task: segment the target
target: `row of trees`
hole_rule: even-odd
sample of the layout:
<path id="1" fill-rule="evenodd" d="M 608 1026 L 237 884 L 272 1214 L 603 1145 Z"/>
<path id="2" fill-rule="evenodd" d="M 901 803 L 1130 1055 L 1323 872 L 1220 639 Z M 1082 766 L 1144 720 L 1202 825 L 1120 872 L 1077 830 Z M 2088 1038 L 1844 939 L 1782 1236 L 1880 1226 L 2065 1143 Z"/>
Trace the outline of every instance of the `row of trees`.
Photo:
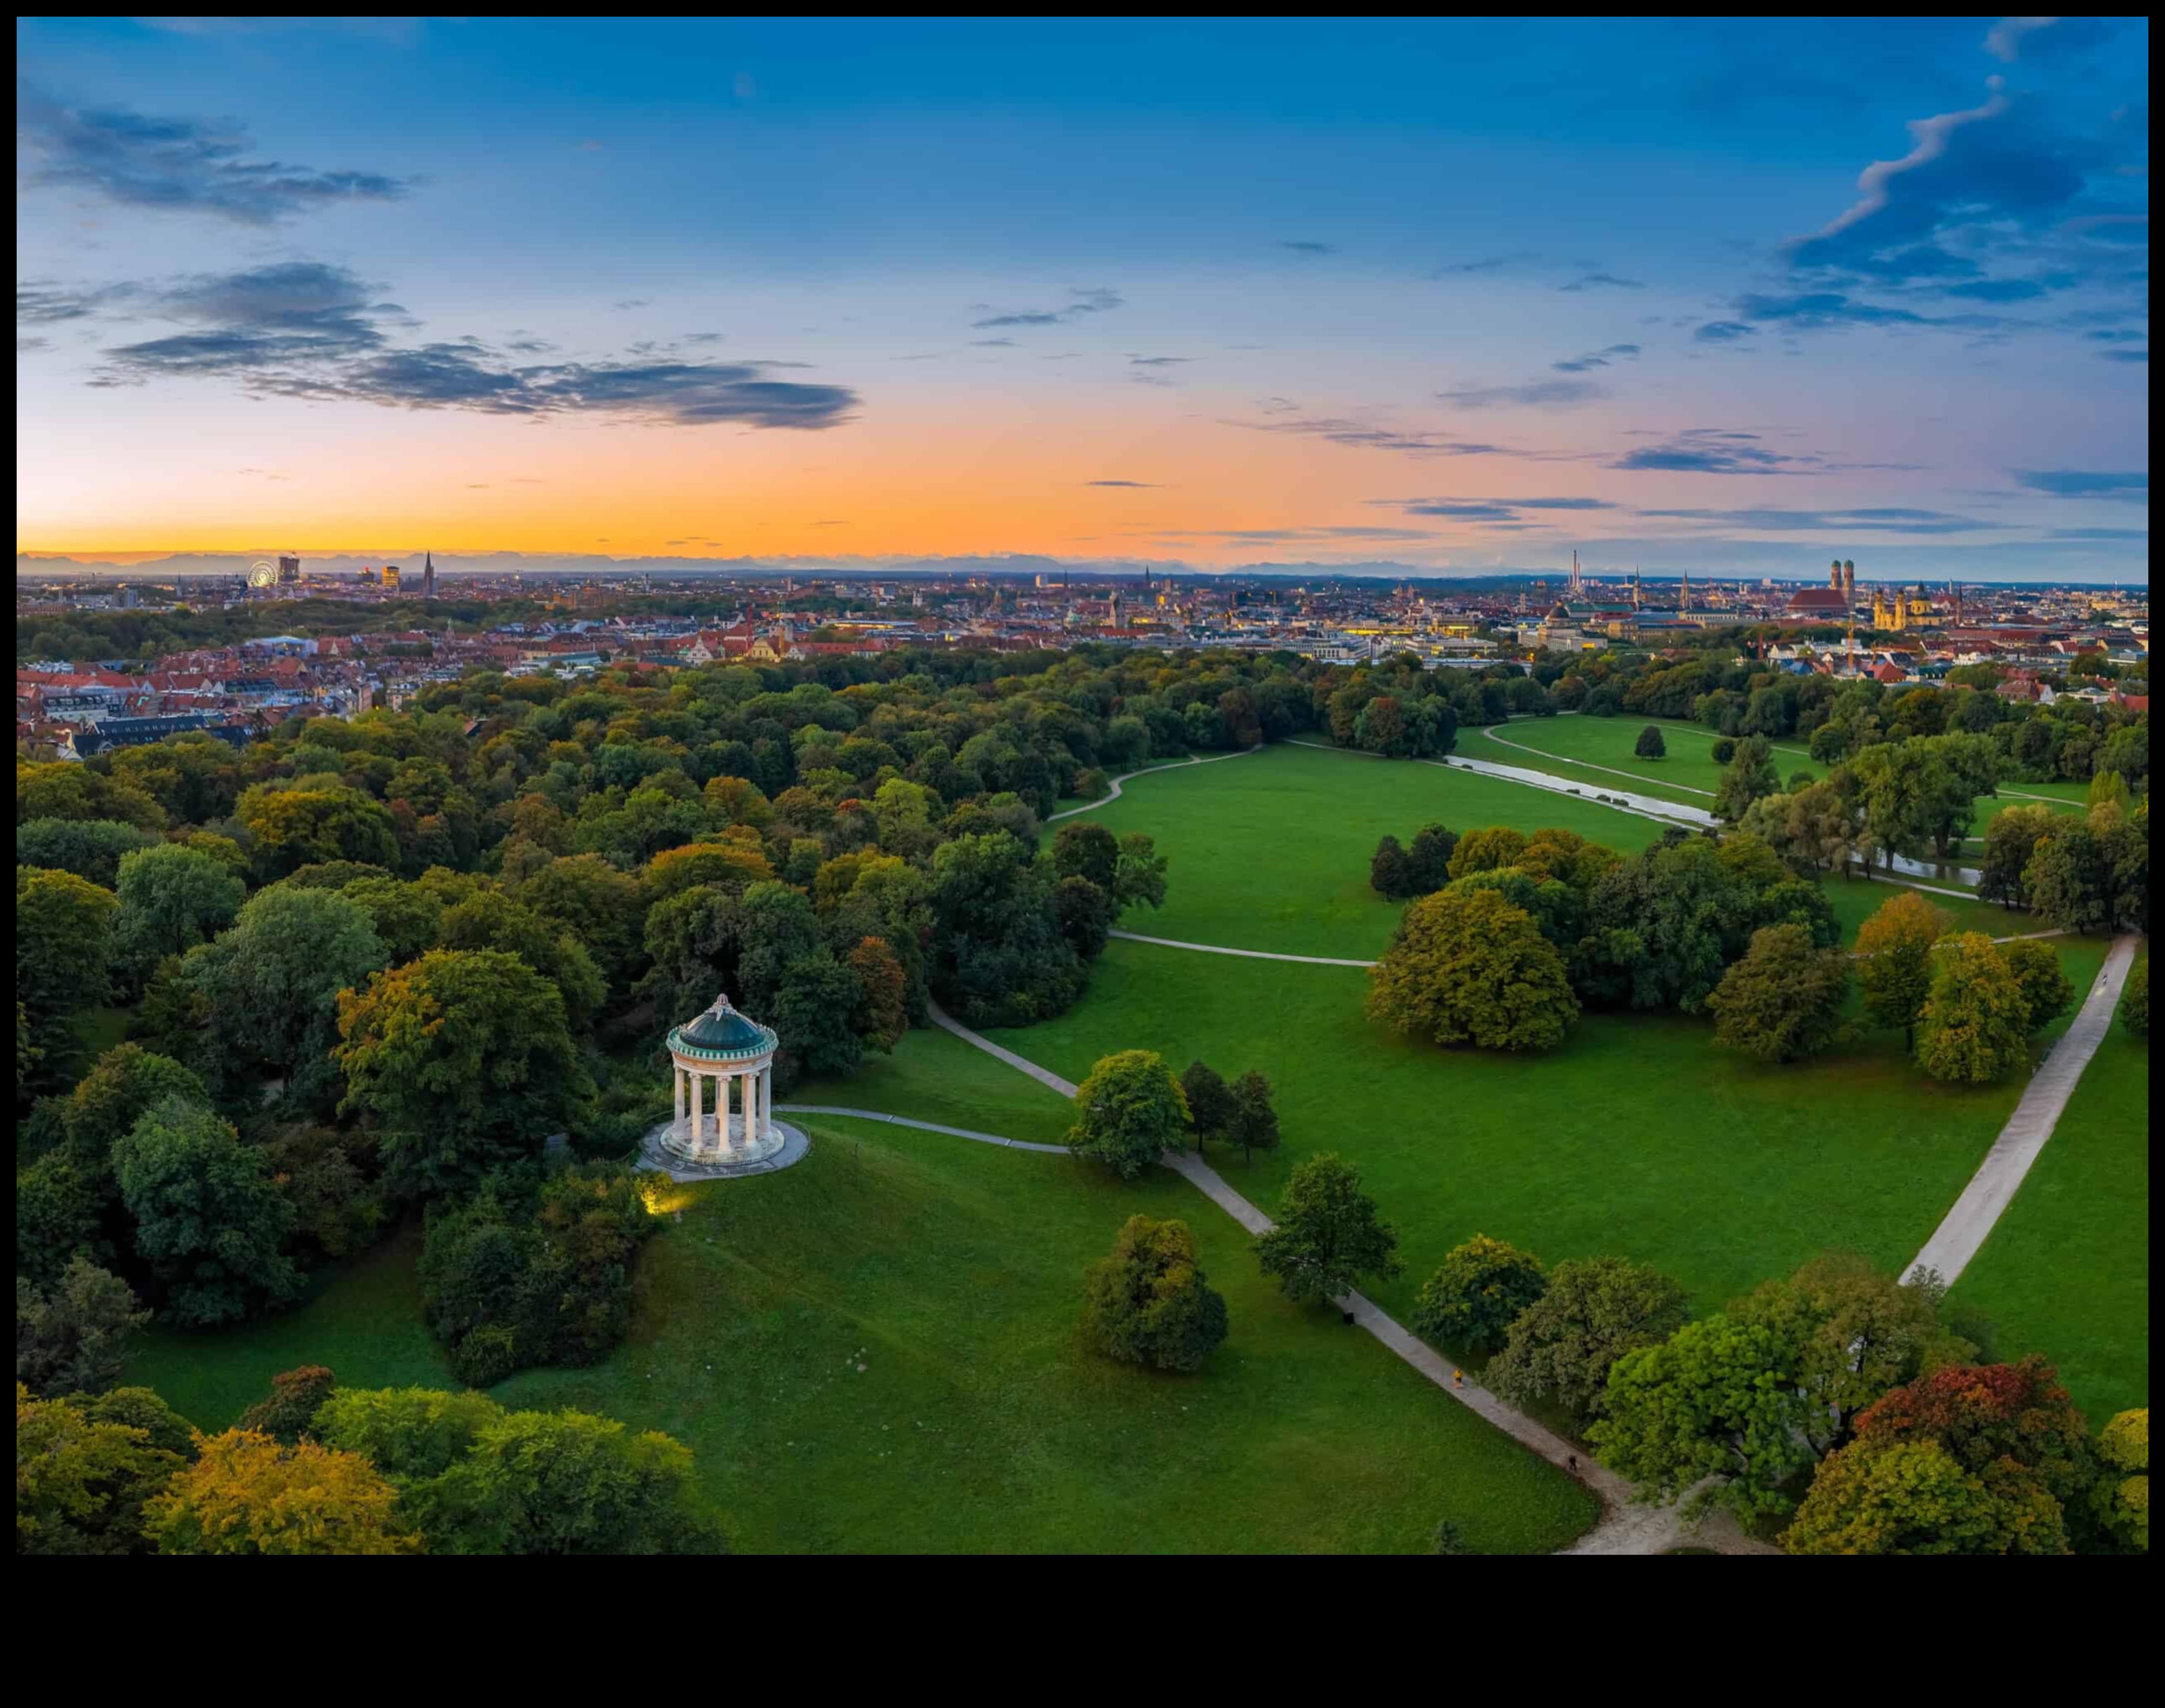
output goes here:
<path id="1" fill-rule="evenodd" d="M 1259 1072 L 1245 1072 L 1230 1083 L 1199 1059 L 1175 1078 L 1156 1052 L 1131 1049 L 1100 1058 L 1075 1094 L 1077 1120 L 1066 1138 L 1073 1153 L 1097 1159 L 1123 1180 L 1134 1180 L 1170 1149 L 1183 1149 L 1192 1139 L 1199 1155 L 1208 1141 L 1240 1146 L 1251 1162 L 1254 1151 L 1275 1149 L 1281 1140 L 1269 1083 Z"/>
<path id="2" fill-rule="evenodd" d="M 696 1485 L 691 1452 L 671 1437 L 577 1410 L 510 1411 L 475 1392 L 340 1389 L 329 1369 L 311 1366 L 278 1376 L 271 1395 L 229 1430 L 208 1436 L 192 1428 L 151 1390 L 136 1387 L 41 1397 L 18 1381 L 18 1552 L 31 1554 L 679 1554 L 726 1552 L 726 1542 Z"/>

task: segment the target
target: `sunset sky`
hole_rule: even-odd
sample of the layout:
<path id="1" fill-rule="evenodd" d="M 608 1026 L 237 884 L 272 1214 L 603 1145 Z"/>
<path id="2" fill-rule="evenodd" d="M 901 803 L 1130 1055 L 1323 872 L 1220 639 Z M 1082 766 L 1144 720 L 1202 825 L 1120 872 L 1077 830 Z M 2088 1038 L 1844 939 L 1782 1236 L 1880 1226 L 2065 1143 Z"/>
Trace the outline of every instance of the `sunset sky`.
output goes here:
<path id="1" fill-rule="evenodd" d="M 1799 573 L 1850 556 L 1861 577 L 2147 578 L 2147 23 L 1983 18 L 1919 22 L 1173 24 L 34 21 L 18 24 L 18 553 L 268 550 L 827 557 L 1021 552 L 1212 565 L 1358 561 L 1467 572 L 1589 563 L 1652 572 Z"/>

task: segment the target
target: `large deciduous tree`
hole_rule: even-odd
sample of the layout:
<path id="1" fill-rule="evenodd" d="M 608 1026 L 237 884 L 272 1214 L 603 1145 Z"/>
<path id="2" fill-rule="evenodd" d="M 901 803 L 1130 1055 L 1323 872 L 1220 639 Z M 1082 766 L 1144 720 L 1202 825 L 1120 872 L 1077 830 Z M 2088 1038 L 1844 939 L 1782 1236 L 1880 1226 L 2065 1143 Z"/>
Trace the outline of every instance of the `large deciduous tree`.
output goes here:
<path id="1" fill-rule="evenodd" d="M 432 1193 L 469 1188 L 493 1165 L 540 1155 L 545 1136 L 575 1122 L 593 1089 L 568 1030 L 562 999 L 554 987 L 516 956 L 486 951 L 435 951 L 412 964 L 374 976 L 365 990 L 340 998 L 338 1062 L 350 1088 L 343 1109 L 366 1114 L 377 1125 L 387 1174 L 401 1189 Z"/>
<path id="2" fill-rule="evenodd" d="M 1227 1334 L 1227 1312 L 1223 1297 L 1208 1285 L 1186 1223 L 1135 1215 L 1121 1228 L 1111 1255 L 1093 1268 L 1087 1282 L 1084 1325 L 1087 1336 L 1098 1351 L 1122 1361 L 1182 1371 L 1198 1369 Z"/>
<path id="3" fill-rule="evenodd" d="M 1123 1179 L 1135 1179 L 1167 1149 L 1179 1147 L 1190 1122 L 1190 1111 L 1181 1085 L 1156 1052 L 1131 1049 L 1100 1058 L 1076 1092 L 1077 1121 L 1067 1135 L 1068 1147 L 1077 1154 L 1097 1158 Z"/>
<path id="4" fill-rule="evenodd" d="M 1420 1290 L 1411 1320 L 1415 1332 L 1433 1342 L 1467 1351 L 1493 1352 L 1503 1347 L 1512 1323 L 1542 1295 L 1546 1285 L 1546 1273 L 1535 1256 L 1483 1235 L 1478 1235 L 1447 1252 L 1443 1263 Z"/>
<path id="5" fill-rule="evenodd" d="M 1952 928 L 1952 916 L 1915 891 L 1905 889 L 1891 897 L 1861 926 L 1857 941 L 1857 972 L 1866 1018 L 1876 1026 L 1903 1028 L 1906 1041 L 1914 1042 L 1915 1023 L 1932 987 L 1932 948 Z"/>
<path id="6" fill-rule="evenodd" d="M 1238 1111 L 1238 1102 L 1232 1090 L 1217 1071 L 1198 1059 L 1192 1062 L 1181 1075 L 1181 1083 L 1198 1152 L 1207 1141 L 1227 1139 Z"/>
<path id="7" fill-rule="evenodd" d="M 314 862 L 350 860 L 391 868 L 400 864 L 401 851 L 392 812 L 366 793 L 318 776 L 294 782 L 258 783 L 242 793 L 235 814 L 250 835 L 258 875 L 267 883 Z"/>
<path id="8" fill-rule="evenodd" d="M 75 1058 L 74 1019 L 81 1010 L 103 1004 L 108 994 L 111 929 L 118 903 L 112 893 L 70 872 L 18 867 L 17 880 L 17 997 L 30 1046 L 39 1052 L 38 1066 L 45 1074 L 58 1074 Z"/>
<path id="9" fill-rule="evenodd" d="M 304 1442 L 288 1447 L 264 1434 L 235 1429 L 203 1441 L 198 1460 L 175 1476 L 146 1508 L 146 1531 L 161 1553 L 234 1555 L 396 1555 L 419 1552 L 421 1542 L 398 1514 L 398 1490 L 363 1457 Z"/>
<path id="10" fill-rule="evenodd" d="M 115 963 L 137 988 L 166 957 L 181 955 L 213 937 L 231 925 L 246 898 L 242 878 L 222 861 L 201 851 L 171 843 L 129 853 L 119 862 L 114 937 Z"/>
<path id="11" fill-rule="evenodd" d="M 113 1150 L 122 1199 L 135 1224 L 134 1247 L 158 1283 L 164 1314 L 184 1326 L 207 1326 L 240 1320 L 298 1297 L 303 1282 L 300 1271 L 280 1249 L 293 1223 L 293 1211 L 260 1152 L 241 1142 L 232 1126 L 210 1110 L 175 1096 L 146 1112 Z"/>
<path id="12" fill-rule="evenodd" d="M 1918 1017 L 1915 1041 L 1916 1061 L 1934 1078 L 1960 1083 L 1988 1083 L 2001 1079 L 2027 1062 L 2031 1000 L 2000 947 L 1983 934 L 1972 932 L 1946 938 L 1934 947 L 1931 988 Z"/>
<path id="13" fill-rule="evenodd" d="M 1850 976 L 1847 957 L 1838 949 L 1815 947 L 1805 926 L 1787 923 L 1757 930 L 1746 956 L 1730 967 L 1707 1004 L 1716 1015 L 1715 1038 L 1720 1044 L 1765 1062 L 1786 1063 L 1824 1053 L 1839 1037 Z"/>
<path id="14" fill-rule="evenodd" d="M 1362 1274 L 1387 1278 L 1399 1273 L 1396 1234 L 1381 1220 L 1375 1201 L 1361 1190 L 1360 1175 L 1335 1153 L 1321 1153 L 1297 1164 L 1288 1178 L 1274 1230 L 1258 1237 L 1256 1250 L 1262 1273 L 1278 1280 L 1287 1297 L 1298 1304 L 1331 1300 L 1350 1289 Z"/>
<path id="15" fill-rule="evenodd" d="M 1546 1290 L 1513 1320 L 1503 1349 L 1490 1363 L 1486 1379 L 1496 1392 L 1516 1405 L 1551 1399 L 1583 1417 L 1598 1411 L 1610 1369 L 1625 1353 L 1660 1342 L 1685 1321 L 1687 1297 L 1680 1284 L 1651 1268 L 1618 1257 L 1595 1257 L 1561 1262 L 1549 1275 Z"/>
<path id="16" fill-rule="evenodd" d="M 154 1440 L 150 1431 L 107 1414 L 98 1402 L 79 1394 L 61 1399 L 39 1399 L 18 1380 L 17 1394 L 18 1442 L 18 1555 L 113 1555 L 149 1552 L 144 1532 L 144 1509 L 184 1467 L 184 1456 Z"/>
<path id="17" fill-rule="evenodd" d="M 1493 889 L 1453 888 L 1413 903 L 1403 915 L 1385 955 L 1371 972 L 1366 1012 L 1397 1031 L 1444 1044 L 1470 1043 L 1483 1048 L 1516 1050 L 1551 1047 L 1562 1041 L 1578 1010 L 1561 957 L 1530 915 Z"/>

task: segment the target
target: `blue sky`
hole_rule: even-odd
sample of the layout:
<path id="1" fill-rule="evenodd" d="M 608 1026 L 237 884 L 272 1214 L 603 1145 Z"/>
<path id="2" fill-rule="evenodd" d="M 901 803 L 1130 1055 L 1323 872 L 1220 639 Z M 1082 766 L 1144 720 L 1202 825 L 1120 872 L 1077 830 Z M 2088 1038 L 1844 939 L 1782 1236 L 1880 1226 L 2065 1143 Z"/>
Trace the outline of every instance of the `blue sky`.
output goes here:
<path id="1" fill-rule="evenodd" d="M 1208 562 L 1383 560 L 1467 572 L 1593 561 L 1756 575 L 1854 556 L 1862 575 L 2147 577 L 2147 24 L 1980 18 L 1885 22 L 1095 24 L 32 21 L 18 24 L 18 550 L 90 551 L 303 546 L 717 556 L 1030 551 Z"/>

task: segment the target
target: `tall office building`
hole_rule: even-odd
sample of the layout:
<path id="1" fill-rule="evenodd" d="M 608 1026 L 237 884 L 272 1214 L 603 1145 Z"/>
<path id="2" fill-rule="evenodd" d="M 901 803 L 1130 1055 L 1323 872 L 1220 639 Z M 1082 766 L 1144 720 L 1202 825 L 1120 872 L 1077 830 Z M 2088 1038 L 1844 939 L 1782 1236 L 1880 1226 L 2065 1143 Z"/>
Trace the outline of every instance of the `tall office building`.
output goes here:
<path id="1" fill-rule="evenodd" d="M 298 556 L 281 556 L 277 561 L 277 583 L 282 586 L 298 584 L 301 578 L 301 561 Z"/>

